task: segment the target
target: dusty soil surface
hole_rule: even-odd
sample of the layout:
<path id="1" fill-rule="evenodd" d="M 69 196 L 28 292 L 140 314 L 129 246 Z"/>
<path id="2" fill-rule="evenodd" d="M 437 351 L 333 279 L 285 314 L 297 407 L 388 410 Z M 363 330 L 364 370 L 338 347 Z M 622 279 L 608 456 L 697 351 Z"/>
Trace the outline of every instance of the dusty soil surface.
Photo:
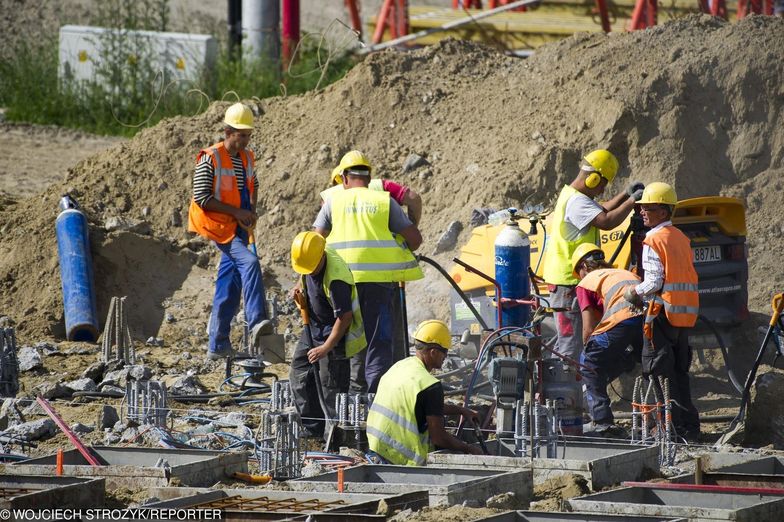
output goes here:
<path id="1" fill-rule="evenodd" d="M 526 200 L 548 204 L 576 171 L 582 152 L 604 146 L 616 152 L 625 168 L 608 193 L 616 193 L 630 180 L 673 182 L 681 198 L 720 194 L 742 197 L 747 206 L 751 309 L 760 317 L 769 314 L 769 299 L 784 283 L 779 251 L 784 247 L 780 197 L 784 139 L 782 115 L 784 64 L 784 20 L 756 16 L 732 25 L 707 17 L 694 16 L 646 31 L 611 35 L 579 35 L 542 48 L 530 60 L 511 59 L 479 45 L 452 41 L 411 53 L 390 51 L 369 56 L 343 80 L 319 93 L 249 102 L 259 117 L 251 145 L 257 154 L 261 184 L 257 237 L 268 290 L 281 302 L 281 332 L 288 330 L 289 348 L 297 331 L 293 308 L 284 297 L 295 278 L 287 262 L 290 238 L 309 227 L 319 207 L 318 191 L 327 185 L 328 173 L 345 151 L 358 147 L 369 155 L 378 174 L 412 186 L 425 198 L 422 253 L 431 254 L 436 240 L 453 219 L 467 224 L 472 208 L 517 205 Z M 97 349 L 65 343 L 54 221 L 60 194 L 70 192 L 81 204 L 89 220 L 100 319 L 104 319 L 111 296 L 128 295 L 130 322 L 141 359 L 161 377 L 191 371 L 212 391 L 222 382 L 223 367 L 202 361 L 217 258 L 215 248 L 186 232 L 187 212 L 194 159 L 198 149 L 220 139 L 220 124 L 227 103 L 215 103 L 201 116 L 174 118 L 77 162 L 53 163 L 40 176 L 63 168 L 66 178 L 53 177 L 52 185 L 30 198 L 0 198 L 0 314 L 16 328 L 21 344 L 55 340 L 61 354 L 44 356 L 45 368 L 40 374 L 24 375 L 22 397 L 43 380 L 71 380 L 99 357 Z M 714 354 L 703 364 L 695 364 L 695 394 L 701 412 L 725 411 L 738 403 Z M 410 324 L 428 317 L 447 317 L 449 285 L 428 267 L 425 280 L 407 285 Z M 92 422 L 98 403 L 55 403 L 68 421 Z M 404 175 L 400 166 L 411 152 L 425 156 L 430 164 Z M 133 230 L 106 231 L 106 221 L 117 216 L 134 222 Z M 58 435 L 38 447 L 43 452 L 67 444 L 64 435 Z M 149 336 L 163 337 L 164 347 L 143 346 Z M 754 357 L 756 337 L 750 335 L 743 346 Z M 455 251 L 434 256 L 447 266 Z M 457 243 L 465 243 L 471 230 L 466 225 Z M 86 435 L 88 442 L 102 441 L 102 433 Z M 23 197 L 20 187 L 0 187 Z M 241 409 L 253 415 L 259 411 L 248 405 Z M 41 140 L 33 136 L 36 154 Z M 11 169 L 0 162 L 0 173 Z M 274 370 L 285 376 L 285 365 Z"/>

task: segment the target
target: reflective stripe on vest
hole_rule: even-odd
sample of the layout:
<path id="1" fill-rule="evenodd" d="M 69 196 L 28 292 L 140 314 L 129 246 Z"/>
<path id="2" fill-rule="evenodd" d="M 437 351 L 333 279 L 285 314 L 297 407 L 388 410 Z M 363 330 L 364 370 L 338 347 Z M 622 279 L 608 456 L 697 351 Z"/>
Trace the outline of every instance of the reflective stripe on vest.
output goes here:
<path id="1" fill-rule="evenodd" d="M 201 151 L 197 157 L 197 166 L 205 154 L 210 155 L 213 166 L 213 195 L 215 199 L 231 206 L 239 208 L 241 204 L 241 199 L 231 158 L 223 143 L 221 142 Z M 237 221 L 233 216 L 218 212 L 206 211 L 192 200 L 189 209 L 189 230 L 219 243 L 224 244 L 230 242 L 235 236 Z M 254 171 L 255 159 L 252 151 L 244 150 L 239 153 L 245 172 L 245 183 L 252 201 L 254 190 L 255 178 Z"/>
<path id="2" fill-rule="evenodd" d="M 336 280 L 343 281 L 351 286 L 352 323 L 345 335 L 345 348 L 346 356 L 350 357 L 362 351 L 367 345 L 363 326 L 361 310 L 359 304 L 357 291 L 354 282 L 353 277 L 348 267 L 339 255 L 332 249 L 328 247 L 324 250 L 327 257 L 325 273 L 323 281 L 323 291 L 329 300 L 333 305 L 330 288 L 331 283 Z"/>
<path id="3" fill-rule="evenodd" d="M 374 401 L 369 410 L 367 421 L 367 434 L 369 447 L 392 464 L 403 465 L 424 465 L 431 447 L 429 432 L 419 433 L 415 411 L 417 395 L 421 392 L 440 381 L 428 372 L 421 360 L 414 356 L 398 362 L 391 367 L 381 378 Z"/>
<path id="4" fill-rule="evenodd" d="M 332 229 L 327 239 L 327 244 L 341 256 L 351 270 L 356 283 L 410 281 L 423 278 L 423 273 L 412 253 L 403 240 L 389 230 L 389 219 L 390 197 L 389 193 L 360 188 L 354 188 L 335 193 L 331 200 Z"/>
<path id="5" fill-rule="evenodd" d="M 631 272 L 621 269 L 598 269 L 590 272 L 581 280 L 578 286 L 596 293 L 601 297 L 603 302 L 604 312 L 592 335 L 603 333 L 611 329 L 626 320 L 641 315 L 640 311 L 633 311 L 631 303 L 625 300 L 623 296 L 624 291 L 628 286 L 640 284 L 640 278 Z"/>
<path id="6" fill-rule="evenodd" d="M 339 191 L 345 190 L 342 184 L 338 184 L 324 190 L 320 194 L 320 195 L 324 203 L 325 202 L 331 199 L 333 195 Z M 380 191 L 384 191 L 383 180 L 379 179 L 372 179 L 369 184 L 368 188 L 372 190 Z"/>
<path id="7" fill-rule="evenodd" d="M 571 257 L 575 250 L 580 244 L 587 243 L 598 244 L 599 233 L 596 227 L 590 226 L 587 233 L 570 242 L 564 238 L 565 214 L 568 201 L 580 192 L 566 184 L 560 194 L 553 212 L 549 235 L 547 239 L 545 263 L 543 273 L 544 280 L 549 284 L 570 286 L 577 285 L 579 281 L 572 273 Z"/>
<path id="8" fill-rule="evenodd" d="M 654 300 L 659 306 L 651 306 L 648 313 L 650 320 L 646 317 L 646 323 L 650 323 L 662 307 L 670 324 L 677 327 L 692 327 L 696 323 L 699 309 L 698 277 L 693 265 L 691 243 L 688 237 L 675 227 L 671 225 L 662 228 L 644 239 L 644 244 L 656 252 L 664 268 L 664 282 L 659 294 Z"/>

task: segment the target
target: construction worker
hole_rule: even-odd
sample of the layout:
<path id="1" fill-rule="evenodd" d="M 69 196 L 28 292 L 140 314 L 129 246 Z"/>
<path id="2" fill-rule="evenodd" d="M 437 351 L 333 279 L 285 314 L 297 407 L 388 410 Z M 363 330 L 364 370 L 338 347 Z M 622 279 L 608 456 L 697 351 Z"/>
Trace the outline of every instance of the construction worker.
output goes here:
<path id="1" fill-rule="evenodd" d="M 422 242 L 421 233 L 388 193 L 369 189 L 371 166 L 365 155 L 357 150 L 349 164 L 344 164 L 343 179 L 343 191 L 337 192 L 324 203 L 313 225 L 315 231 L 327 238 L 327 242 L 346 262 L 351 270 L 357 287 L 367 342 L 364 372 L 360 366 L 363 359 L 355 358 L 352 362 L 353 391 L 374 393 L 381 375 L 392 365 L 392 307 L 397 282 L 416 280 L 424 276 L 412 253 Z"/>
<path id="2" fill-rule="evenodd" d="M 294 271 L 301 275 L 298 292 L 307 292 L 306 302 L 310 320 L 309 333 L 304 328 L 292 357 L 289 379 L 296 409 L 300 415 L 307 436 L 322 436 L 325 425 L 323 418 L 336 418 L 335 400 L 336 394 L 348 392 L 349 384 L 349 358 L 361 352 L 366 345 L 361 313 L 353 277 L 346 263 L 331 248 L 325 247 L 325 238 L 314 232 L 301 232 L 295 237 L 291 247 L 291 260 Z M 321 385 L 327 411 L 323 411 L 316 390 L 315 385 Z M 313 368 L 315 364 L 319 364 L 320 383 L 316 383 Z"/>
<path id="3" fill-rule="evenodd" d="M 689 440 L 698 440 L 700 433 L 699 414 L 692 402 L 690 390 L 689 372 L 692 356 L 692 350 L 688 343 L 688 331 L 696 322 L 699 312 L 698 277 L 693 265 L 693 255 L 689 238 L 672 224 L 671 218 L 677 203 L 677 196 L 673 187 L 665 183 L 658 182 L 647 185 L 639 202 L 644 225 L 650 228 L 643 242 L 642 262 L 644 277 L 642 283 L 625 291 L 624 298 L 635 306 L 643 307 L 643 301 L 648 301 L 644 327 L 644 342 L 642 352 L 642 367 L 644 376 L 653 377 L 657 387 L 656 377 L 662 376 L 668 379 L 671 397 L 676 402 L 673 411 L 673 423 L 678 434 Z"/>
<path id="4" fill-rule="evenodd" d="M 599 230 L 612 230 L 622 223 L 632 209 L 635 201 L 641 197 L 644 186 L 641 182 L 631 182 L 624 193 L 619 194 L 603 205 L 595 201 L 615 177 L 619 168 L 618 160 L 608 150 L 595 150 L 584 157 L 579 172 L 570 185 L 565 185 L 561 191 L 554 210 L 546 244 L 546 259 L 542 278 L 549 284 L 551 307 L 566 310 L 554 312 L 557 339 L 554 349 L 562 355 L 577 360 L 582 350 L 581 333 L 581 316 L 575 290 L 578 280 L 573 273 L 571 260 L 576 248 L 585 243 L 599 245 Z"/>
<path id="5" fill-rule="evenodd" d="M 404 186 L 390 180 L 377 178 L 371 180 L 368 187 L 372 190 L 385 191 L 402 207 L 406 207 L 409 218 L 417 227 L 420 224 L 422 212 L 422 200 L 420 195 L 409 187 Z M 331 173 L 330 178 L 332 186 L 319 194 L 324 202 L 331 197 L 335 192 L 343 190 L 343 171 L 356 160 L 356 154 L 362 154 L 358 151 L 350 151 L 343 156 L 339 165 L 334 168 Z"/>
<path id="6" fill-rule="evenodd" d="M 381 458 L 381 462 L 399 465 L 425 465 L 427 454 L 435 447 L 455 450 L 477 455 L 482 454 L 481 450 L 458 439 L 445 431 L 443 415 L 461 415 L 468 420 L 476 419 L 477 413 L 465 407 L 444 403 L 443 384 L 430 372 L 441 367 L 451 346 L 451 337 L 448 327 L 443 321 L 428 320 L 421 323 L 414 334 L 416 354 L 394 364 L 382 378 L 367 417 L 367 437 L 370 450 Z"/>
<path id="7" fill-rule="evenodd" d="M 623 296 L 627 287 L 632 287 L 640 283 L 640 277 L 626 270 L 615 268 L 605 260 L 603 251 L 596 245 L 586 243 L 578 246 L 572 258 L 574 274 L 580 281 L 575 289 L 582 317 L 582 339 L 584 348 L 579 362 L 589 370 L 583 373 L 583 382 L 586 388 L 586 396 L 592 421 L 589 431 L 600 433 L 616 431 L 607 388 L 607 384 L 626 372 L 632 370 L 640 359 L 642 344 L 643 309 L 633 307 Z"/>
<path id="8" fill-rule="evenodd" d="M 253 115 L 249 107 L 237 102 L 226 110 L 224 120 L 224 140 L 198 152 L 193 184 L 193 197 L 189 209 L 189 229 L 213 241 L 222 254 L 218 271 L 209 328 L 208 359 L 217 359 L 233 355 L 230 339 L 230 322 L 238 311 L 241 293 L 244 303 L 244 311 L 252 343 L 258 345 L 261 336 L 272 332 L 272 323 L 266 318 L 265 293 L 260 265 L 256 253 L 249 251 L 249 234 L 254 228 L 257 220 L 256 209 L 258 181 L 255 175 L 254 153 L 247 149 L 253 127 Z"/>
<path id="9" fill-rule="evenodd" d="M 385 191 L 402 207 L 407 208 L 407 214 L 415 226 L 420 224 L 422 212 L 422 197 L 411 188 L 404 186 L 390 180 L 376 178 L 371 180 L 368 187 L 372 190 Z M 393 331 L 393 360 L 398 361 L 408 356 L 408 347 L 405 342 L 405 330 L 407 326 L 404 321 L 401 299 L 393 299 L 392 315 L 395 319 Z M 341 158 L 340 164 L 331 171 L 330 178 L 331 187 L 319 193 L 323 201 L 327 201 L 335 193 L 343 190 L 343 173 L 347 165 L 351 165 L 362 152 L 356 151 L 350 151 Z M 405 286 L 399 285 L 400 292 L 405 292 Z"/>

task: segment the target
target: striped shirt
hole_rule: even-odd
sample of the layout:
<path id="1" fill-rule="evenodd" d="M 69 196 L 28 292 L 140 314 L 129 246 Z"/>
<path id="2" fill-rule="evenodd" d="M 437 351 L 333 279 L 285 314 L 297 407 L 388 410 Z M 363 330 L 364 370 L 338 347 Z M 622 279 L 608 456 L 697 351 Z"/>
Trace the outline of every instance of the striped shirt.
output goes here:
<path id="1" fill-rule="evenodd" d="M 644 281 L 635 287 L 636 293 L 644 298 L 653 294 L 660 290 L 663 286 L 665 273 L 663 265 L 658 255 L 655 250 L 647 245 L 643 245 L 642 258 L 642 266 L 644 270 Z M 671 226 L 672 222 L 668 220 L 656 226 L 647 232 L 646 237 L 652 235 L 667 226 Z"/>
<path id="2" fill-rule="evenodd" d="M 213 198 L 214 168 L 210 155 L 204 154 L 200 162 L 197 164 L 193 181 L 193 198 L 197 205 L 203 207 L 209 200 Z M 238 154 L 237 156 L 231 156 L 233 167 L 237 182 L 237 189 L 241 192 L 245 185 L 245 175 L 241 159 Z M 258 178 L 254 177 L 254 190 L 257 191 L 259 186 Z"/>

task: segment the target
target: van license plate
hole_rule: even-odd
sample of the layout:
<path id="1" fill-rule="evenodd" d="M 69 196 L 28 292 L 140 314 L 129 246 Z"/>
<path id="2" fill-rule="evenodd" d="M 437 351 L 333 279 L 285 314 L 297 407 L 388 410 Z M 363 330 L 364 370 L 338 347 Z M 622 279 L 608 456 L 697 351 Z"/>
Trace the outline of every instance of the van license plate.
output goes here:
<path id="1" fill-rule="evenodd" d="M 717 245 L 715 246 L 705 246 L 692 248 L 693 254 L 693 264 L 717 262 L 722 260 L 721 247 Z"/>

